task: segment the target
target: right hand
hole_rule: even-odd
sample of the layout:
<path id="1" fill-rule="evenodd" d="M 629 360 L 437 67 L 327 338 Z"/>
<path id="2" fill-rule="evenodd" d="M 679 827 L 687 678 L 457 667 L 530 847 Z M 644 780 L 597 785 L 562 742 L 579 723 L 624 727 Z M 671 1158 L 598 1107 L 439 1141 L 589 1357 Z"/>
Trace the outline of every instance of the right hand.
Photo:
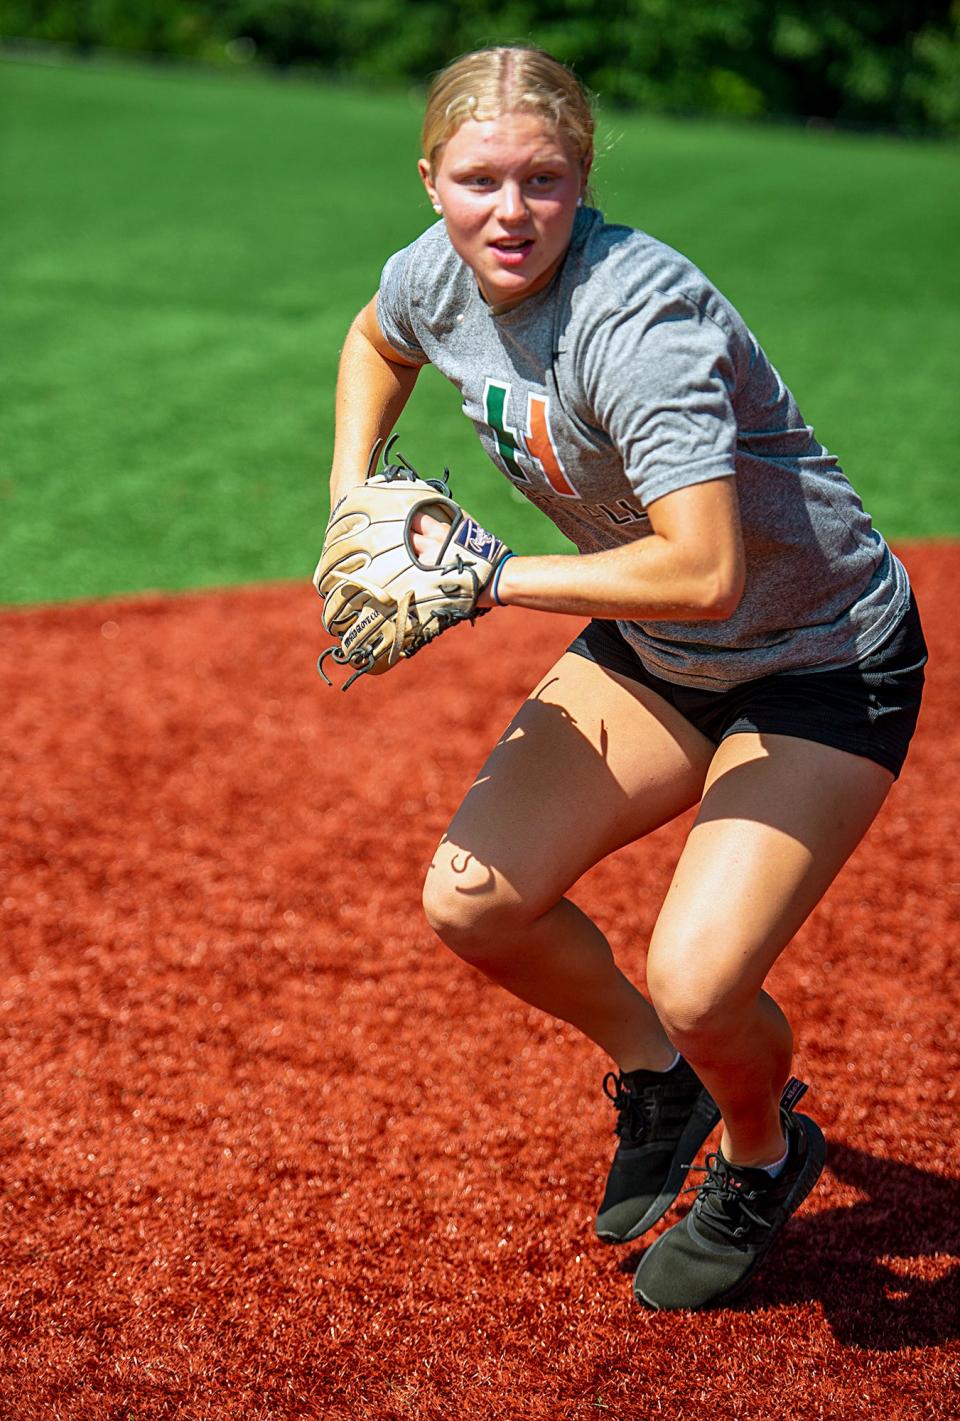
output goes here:
<path id="1" fill-rule="evenodd" d="M 417 512 L 411 523 L 411 541 L 417 558 L 427 566 L 436 566 L 439 560 L 441 550 L 449 534 L 450 525 L 425 512 Z"/>

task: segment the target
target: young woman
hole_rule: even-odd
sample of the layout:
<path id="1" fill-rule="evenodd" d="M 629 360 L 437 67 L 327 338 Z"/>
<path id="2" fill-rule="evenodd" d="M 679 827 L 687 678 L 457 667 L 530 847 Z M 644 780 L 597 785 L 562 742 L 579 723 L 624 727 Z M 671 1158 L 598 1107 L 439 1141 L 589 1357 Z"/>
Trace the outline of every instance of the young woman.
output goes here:
<path id="1" fill-rule="evenodd" d="M 496 745 L 439 846 L 425 886 L 426 916 L 446 945 L 515 995 L 577 1026 L 617 1064 L 603 1084 L 617 1107 L 619 1141 L 596 1226 L 606 1241 L 636 1239 L 662 1217 L 683 1186 L 692 1159 L 720 1117 L 724 1128 L 689 1213 L 645 1252 L 634 1282 L 638 1300 L 655 1309 L 719 1305 L 744 1288 L 781 1227 L 816 1183 L 826 1152 L 816 1124 L 793 1108 L 803 1087 L 790 1082 L 791 1028 L 763 984 L 772 966 L 868 829 L 899 771 L 917 719 L 926 649 L 906 575 L 738 313 L 689 261 L 643 232 L 609 224 L 585 202 L 592 157 L 592 116 L 581 85 L 567 69 L 536 49 L 504 46 L 465 55 L 439 74 L 428 100 L 419 173 L 440 220 L 386 265 L 378 294 L 355 319 L 341 355 L 332 500 L 363 479 L 371 447 L 394 427 L 423 365 L 432 361 L 454 384 L 492 464 L 571 538 L 578 554 L 513 557 L 500 568 L 496 604 L 584 616 L 588 625 L 539 683 Z M 597 861 L 700 803 L 649 946 L 646 998 L 618 967 L 600 930 L 564 894 Z M 438 546 L 439 527 L 423 518 L 415 540 L 422 561 Z"/>

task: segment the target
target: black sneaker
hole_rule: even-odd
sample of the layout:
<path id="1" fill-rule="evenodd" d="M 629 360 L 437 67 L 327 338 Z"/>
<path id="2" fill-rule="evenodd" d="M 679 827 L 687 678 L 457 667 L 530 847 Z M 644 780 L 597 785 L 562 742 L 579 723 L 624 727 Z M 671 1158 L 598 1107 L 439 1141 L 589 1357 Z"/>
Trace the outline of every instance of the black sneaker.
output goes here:
<path id="1" fill-rule="evenodd" d="M 773 1179 L 764 1169 L 730 1165 L 719 1152 L 708 1156 L 697 1198 L 688 1216 L 664 1232 L 647 1250 L 635 1274 L 634 1293 L 640 1304 L 653 1309 L 697 1309 L 721 1305 L 733 1299 L 749 1284 L 780 1230 L 813 1188 L 823 1168 L 827 1149 L 820 1128 L 809 1118 L 792 1110 L 807 1086 L 792 1078 L 781 1098 L 782 1117 L 788 1148 L 788 1158 L 780 1174 Z"/>
<path id="2" fill-rule="evenodd" d="M 606 1243 L 623 1243 L 637 1238 L 661 1218 L 681 1190 L 694 1157 L 720 1117 L 713 1100 L 686 1061 L 682 1059 L 667 1072 L 637 1071 L 619 1075 L 611 1072 L 604 1078 L 603 1087 L 619 1113 L 616 1128 L 619 1141 L 595 1224 L 597 1236 Z"/>

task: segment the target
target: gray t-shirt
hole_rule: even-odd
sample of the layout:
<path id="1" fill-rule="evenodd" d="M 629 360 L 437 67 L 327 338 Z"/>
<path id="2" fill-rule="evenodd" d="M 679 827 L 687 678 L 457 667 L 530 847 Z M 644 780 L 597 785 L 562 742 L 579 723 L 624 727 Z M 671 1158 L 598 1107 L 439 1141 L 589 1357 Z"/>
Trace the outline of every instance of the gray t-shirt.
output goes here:
<path id="1" fill-rule="evenodd" d="M 748 573 L 743 599 L 729 620 L 700 622 L 620 621 L 621 630 L 649 670 L 679 684 L 721 691 L 761 675 L 849 665 L 879 645 L 904 612 L 910 595 L 906 572 L 875 529 L 834 457 L 816 440 L 790 393 L 736 310 L 688 259 L 641 231 L 605 223 L 599 211 L 580 209 L 567 256 L 549 287 L 495 317 L 439 222 L 387 262 L 378 297 L 378 321 L 389 344 L 414 361 L 432 363 L 460 390 L 463 408 L 492 462 L 584 552 L 602 551 L 650 534 L 646 505 L 671 491 L 719 477 L 736 477 Z"/>

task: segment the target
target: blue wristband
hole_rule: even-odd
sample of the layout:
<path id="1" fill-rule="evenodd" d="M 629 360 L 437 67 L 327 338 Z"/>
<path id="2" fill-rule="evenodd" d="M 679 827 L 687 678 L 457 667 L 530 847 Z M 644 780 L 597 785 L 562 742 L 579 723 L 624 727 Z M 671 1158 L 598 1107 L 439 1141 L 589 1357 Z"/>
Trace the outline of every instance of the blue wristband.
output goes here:
<path id="1" fill-rule="evenodd" d="M 498 587 L 499 581 L 503 568 L 508 560 L 516 555 L 512 552 L 507 552 L 498 565 L 494 574 L 490 589 L 491 601 L 497 606 L 503 606 L 498 594 Z"/>

